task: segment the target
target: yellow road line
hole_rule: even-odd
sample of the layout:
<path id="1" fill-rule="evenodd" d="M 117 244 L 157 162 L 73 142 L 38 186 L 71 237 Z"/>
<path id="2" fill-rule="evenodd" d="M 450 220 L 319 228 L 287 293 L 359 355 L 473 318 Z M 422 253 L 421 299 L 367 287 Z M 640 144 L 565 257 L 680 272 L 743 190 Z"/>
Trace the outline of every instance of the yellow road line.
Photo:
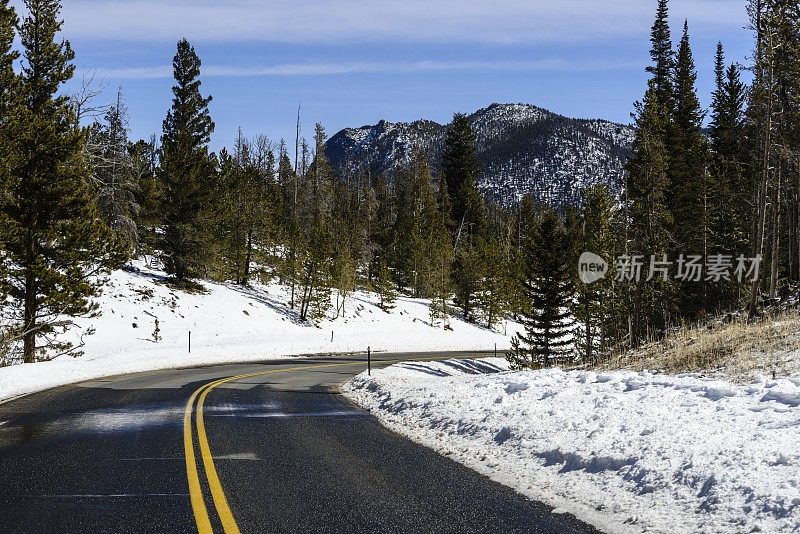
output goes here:
<path id="1" fill-rule="evenodd" d="M 203 415 L 204 405 L 205 399 L 210 391 L 223 382 L 217 381 L 204 389 L 199 398 L 197 405 L 196 425 L 197 429 L 198 441 L 209 487 L 216 510 L 222 524 L 225 534 L 239 534 L 240 531 L 228 504 L 217 473 L 207 438 Z"/>
<path id="2" fill-rule="evenodd" d="M 195 391 L 187 402 L 184 417 L 184 447 L 191 502 L 199 534 L 214 534 L 203 496 L 199 478 L 192 436 L 192 415 L 196 398 L 197 400 L 195 422 L 200 453 L 213 502 L 225 534 L 239 534 L 240 531 L 231 510 L 219 479 L 207 437 L 203 416 L 206 397 L 215 388 L 223 384 L 239 380 L 281 373 L 336 367 L 343 367 L 366 364 L 362 361 L 352 361 L 347 363 L 325 364 L 316 364 L 244 374 L 219 379 L 203 385 Z M 442 357 L 420 359 L 415 361 L 435 361 Z M 403 360 L 380 360 L 380 363 L 395 363 Z"/>
<path id="3" fill-rule="evenodd" d="M 232 381 L 285 372 L 300 371 L 311 368 L 317 369 L 327 367 L 352 366 L 363 362 L 350 362 L 335 364 L 323 364 L 274 370 L 238 375 L 217 380 L 202 386 L 195 391 L 187 402 L 184 418 L 184 447 L 191 502 L 199 534 L 214 533 L 202 493 L 194 450 L 191 419 L 195 401 L 198 397 L 195 421 L 200 452 L 210 492 L 217 512 L 226 534 L 238 534 L 240 531 L 228 503 L 220 482 L 208 441 L 203 416 L 204 403 L 208 393 L 218 386 Z"/>
<path id="4" fill-rule="evenodd" d="M 194 401 L 198 394 L 201 388 L 192 394 L 186 406 L 184 416 L 184 449 L 191 504 L 199 534 L 212 534 L 213 532 L 203 496 L 198 473 L 194 451 L 192 432 L 192 425 L 191 421 Z"/>

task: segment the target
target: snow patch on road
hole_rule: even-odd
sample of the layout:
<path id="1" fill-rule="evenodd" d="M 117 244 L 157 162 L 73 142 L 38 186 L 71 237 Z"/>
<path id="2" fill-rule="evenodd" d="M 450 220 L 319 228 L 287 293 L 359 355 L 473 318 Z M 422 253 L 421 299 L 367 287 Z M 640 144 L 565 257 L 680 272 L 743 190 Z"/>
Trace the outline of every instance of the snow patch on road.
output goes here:
<path id="1" fill-rule="evenodd" d="M 357 377 L 345 386 L 343 393 L 375 414 L 385 425 L 539 501 L 545 502 L 610 532 L 654 532 L 677 533 L 714 532 L 800 532 L 800 379 L 758 380 L 745 386 L 690 376 L 668 376 L 645 373 L 546 370 L 509 373 L 503 360 L 491 359 L 481 361 L 402 364 Z M 478 367 L 492 374 L 473 374 Z"/>

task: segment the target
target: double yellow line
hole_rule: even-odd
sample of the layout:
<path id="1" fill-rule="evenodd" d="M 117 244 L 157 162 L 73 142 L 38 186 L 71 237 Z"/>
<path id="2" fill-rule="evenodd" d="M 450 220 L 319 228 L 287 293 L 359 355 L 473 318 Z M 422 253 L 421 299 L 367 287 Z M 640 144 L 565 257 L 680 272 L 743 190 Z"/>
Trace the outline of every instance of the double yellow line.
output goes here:
<path id="1" fill-rule="evenodd" d="M 217 515 L 226 534 L 239 534 L 240 530 L 232 513 L 218 476 L 207 437 L 203 415 L 205 401 L 210 392 L 221 385 L 239 380 L 282 373 L 361 365 L 367 363 L 363 361 L 353 361 L 345 363 L 323 364 L 313 364 L 238 375 L 219 379 L 203 385 L 192 394 L 185 407 L 183 433 L 186 467 L 191 503 L 199 534 L 211 534 L 213 530 L 201 485 L 194 447 L 193 414 L 195 421 L 197 440 L 207 483 Z M 419 358 L 414 361 L 434 361 L 447 359 L 446 355 L 426 358 Z M 404 361 L 397 359 L 383 360 L 379 362 L 384 365 Z"/>
<path id="2" fill-rule="evenodd" d="M 195 453 L 192 418 L 194 413 L 197 441 L 208 486 L 216 512 L 225 534 L 238 534 L 240 531 L 231 510 L 219 479 L 207 437 L 203 414 L 205 401 L 209 393 L 220 385 L 239 380 L 281 373 L 333 367 L 341 367 L 357 365 L 363 365 L 363 362 L 353 361 L 354 362 L 331 364 L 319 364 L 237 375 L 213 381 L 197 389 L 188 400 L 185 408 L 183 429 L 184 449 L 187 475 L 191 504 L 199 534 L 211 534 L 213 530 L 203 494 Z"/>

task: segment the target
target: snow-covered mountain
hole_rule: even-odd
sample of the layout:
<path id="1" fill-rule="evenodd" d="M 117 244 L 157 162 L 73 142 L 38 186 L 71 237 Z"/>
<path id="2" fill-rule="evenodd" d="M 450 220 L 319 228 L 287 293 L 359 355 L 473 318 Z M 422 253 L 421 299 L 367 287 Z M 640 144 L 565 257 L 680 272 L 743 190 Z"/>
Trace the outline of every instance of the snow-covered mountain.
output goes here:
<path id="1" fill-rule="evenodd" d="M 614 192 L 619 191 L 623 177 L 623 166 L 630 153 L 633 136 L 632 127 L 601 120 L 572 119 L 529 104 L 493 104 L 470 115 L 469 119 L 475 131 L 481 167 L 480 187 L 488 194 L 504 202 L 515 201 L 521 194 L 531 193 L 538 199 L 557 207 L 576 202 L 584 186 L 600 183 L 608 184 Z M 428 120 L 421 120 L 409 123 L 392 123 L 382 120 L 376 125 L 345 129 L 332 136 L 326 146 L 326 154 L 336 169 L 343 173 L 359 166 L 367 166 L 373 174 L 385 173 L 408 159 L 414 146 L 420 146 L 429 157 L 435 179 L 438 175 L 447 126 Z"/>

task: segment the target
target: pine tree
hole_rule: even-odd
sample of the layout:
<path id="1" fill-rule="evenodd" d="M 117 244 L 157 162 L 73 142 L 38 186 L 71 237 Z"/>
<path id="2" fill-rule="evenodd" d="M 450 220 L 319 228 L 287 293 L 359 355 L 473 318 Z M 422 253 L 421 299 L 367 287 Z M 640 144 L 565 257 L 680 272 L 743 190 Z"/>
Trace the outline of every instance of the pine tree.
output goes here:
<path id="1" fill-rule="evenodd" d="M 421 292 L 423 263 L 425 254 L 424 245 L 424 227 L 421 183 L 423 179 L 419 177 L 413 163 L 399 169 L 396 176 L 397 186 L 397 217 L 393 231 L 395 255 L 394 262 L 396 266 L 401 287 L 411 288 L 415 296 L 420 296 Z"/>
<path id="2" fill-rule="evenodd" d="M 431 246 L 430 267 L 431 289 L 430 294 L 431 302 L 430 306 L 431 324 L 436 327 L 441 323 L 442 327 L 449 328 L 450 308 L 449 304 L 452 294 L 451 267 L 452 259 L 451 237 L 446 224 L 442 221 L 432 229 L 430 237 Z"/>
<path id="3" fill-rule="evenodd" d="M 10 4 L 10 0 L 0 0 L 0 127 L 7 138 L 8 118 L 12 106 L 19 97 L 19 93 L 16 89 L 19 81 L 14 69 L 14 63 L 20 55 L 14 48 L 14 42 L 15 30 L 18 20 L 15 10 Z M 2 142 L 9 142 L 6 138 Z M 5 149 L 2 154 L 7 154 Z"/>
<path id="4" fill-rule="evenodd" d="M 317 124 L 315 135 L 315 156 L 304 182 L 302 194 L 302 213 L 299 221 L 304 232 L 307 245 L 305 252 L 302 274 L 300 320 L 318 320 L 324 317 L 331 304 L 333 245 L 332 225 L 333 201 L 332 169 L 324 151 L 326 135 L 322 124 Z"/>
<path id="5" fill-rule="evenodd" d="M 515 369 L 548 367 L 555 362 L 566 360 L 571 354 L 573 342 L 573 323 L 570 312 L 573 295 L 573 287 L 568 259 L 570 250 L 564 225 L 551 209 L 544 213 L 536 232 L 525 242 L 525 278 L 523 286 L 527 301 L 526 310 L 522 319 L 526 332 L 517 334 L 512 342 L 512 350 L 506 356 Z"/>
<path id="6" fill-rule="evenodd" d="M 502 241 L 502 236 L 494 235 L 488 238 L 479 238 L 476 246 L 481 268 L 480 288 L 476 296 L 477 304 L 485 321 L 487 328 L 492 329 L 497 323 L 508 312 L 510 299 L 509 292 L 510 286 L 509 282 L 510 270 L 507 244 Z"/>
<path id="7" fill-rule="evenodd" d="M 377 261 L 376 277 L 374 285 L 374 289 L 379 297 L 379 306 L 383 311 L 388 312 L 394 309 L 397 296 L 395 285 L 393 279 L 392 274 L 389 268 L 388 261 L 381 256 Z"/>
<path id="8" fill-rule="evenodd" d="M 300 226 L 298 203 L 301 177 L 296 174 L 283 143 L 280 150 L 278 169 L 278 181 L 283 194 L 283 203 L 285 207 L 285 213 L 283 229 L 283 262 L 281 272 L 281 277 L 290 287 L 290 308 L 294 310 L 296 303 L 296 290 L 301 278 L 301 263 L 298 259 L 304 255 L 303 249 L 304 245 L 303 236 Z"/>
<path id="9" fill-rule="evenodd" d="M 708 178 L 707 161 L 707 146 L 702 129 L 704 115 L 697 97 L 695 87 L 697 77 L 689 41 L 688 24 L 686 22 L 679 48 L 676 72 L 676 100 L 672 132 L 673 136 L 669 146 L 669 176 L 672 193 L 672 205 L 668 206 L 673 218 L 675 247 L 678 252 L 707 256 L 710 246 L 712 219 L 710 213 L 712 205 L 710 195 L 712 188 Z M 692 315 L 707 309 L 707 286 L 702 282 L 700 287 L 696 282 L 684 286 L 681 307 L 683 314 Z"/>
<path id="10" fill-rule="evenodd" d="M 14 107 L 19 104 L 20 93 L 17 89 L 19 80 L 14 70 L 14 63 L 20 55 L 13 49 L 16 25 L 18 21 L 15 11 L 8 0 L 0 0 L 0 152 L 3 156 L 4 164 L 0 166 L 0 206 L 10 193 L 9 189 L 11 185 L 9 171 L 13 163 L 16 148 L 10 118 Z M 11 325 L 0 324 L 0 365 L 4 365 L 11 352 L 12 339 Z M 7 304 L 2 285 L 0 285 L 0 313 L 5 308 Z M 5 279 L 7 275 L 5 262 L 0 260 L 0 280 Z M 0 256 L 5 248 L 4 244 L 5 232 L 0 234 Z M 3 224 L 3 215 L 0 211 L 0 224 Z"/>
<path id="11" fill-rule="evenodd" d="M 517 236 L 516 227 L 507 217 L 507 212 L 498 204 L 490 203 L 487 208 L 487 224 L 485 234 L 475 238 L 475 247 L 478 257 L 480 277 L 478 291 L 476 295 L 476 304 L 487 327 L 491 329 L 511 311 L 515 285 L 520 281 L 511 263 L 515 260 L 513 252 L 515 240 Z"/>
<path id="12" fill-rule="evenodd" d="M 9 127 L 14 134 L 15 156 L 11 161 L 7 194 L 0 199 L 0 210 L 4 236 L 1 260 L 8 275 L 2 279 L 2 292 L 11 298 L 22 326 L 24 362 L 33 362 L 49 349 L 64 353 L 74 348 L 70 344 L 54 340 L 54 336 L 71 326 L 73 317 L 95 314 L 98 308 L 91 301 L 101 284 L 96 276 L 120 265 L 125 259 L 125 250 L 100 218 L 90 185 L 90 169 L 85 159 L 86 138 L 67 97 L 59 95 L 59 89 L 72 78 L 74 54 L 69 42 L 55 40 L 62 24 L 59 20 L 60 4 L 54 0 L 25 0 L 28 13 L 19 28 L 24 61 L 18 87 L 20 98 L 7 117 Z"/>
<path id="13" fill-rule="evenodd" d="M 333 278 L 336 291 L 336 317 L 345 315 L 347 297 L 355 290 L 357 279 L 357 266 L 349 246 L 339 246 L 336 249 L 333 265 Z"/>
<path id="14" fill-rule="evenodd" d="M 604 278 L 587 285 L 576 279 L 576 298 L 572 308 L 573 315 L 576 319 L 575 339 L 577 352 L 584 361 L 592 363 L 607 355 L 612 340 L 613 298 L 613 288 L 614 266 L 609 264 L 609 270 Z M 574 248 L 576 252 L 571 259 L 571 265 L 578 265 L 579 254 L 590 252 L 608 260 L 615 258 L 614 238 L 612 225 L 615 218 L 614 201 L 607 188 L 601 184 L 587 189 L 583 192 L 582 210 L 576 221 L 577 226 L 572 228 Z"/>
<path id="15" fill-rule="evenodd" d="M 673 108 L 675 93 L 673 82 L 673 75 L 675 67 L 675 56 L 672 43 L 669 22 L 668 0 L 659 0 L 657 10 L 656 18 L 651 30 L 651 54 L 652 64 L 645 69 L 651 74 L 654 85 L 655 98 L 659 101 L 663 115 L 662 119 L 668 119 Z"/>
<path id="16" fill-rule="evenodd" d="M 0 151 L 3 155 L 4 164 L 0 166 L 0 198 L 5 195 L 9 182 L 8 171 L 15 151 L 14 135 L 10 118 L 15 106 L 19 105 L 20 93 L 18 89 L 19 80 L 14 70 L 14 63 L 20 55 L 14 49 L 15 28 L 18 21 L 14 8 L 9 4 L 9 0 L 0 0 Z M 0 246 L 2 246 L 2 237 L 0 237 Z"/>
<path id="17" fill-rule="evenodd" d="M 466 116 L 462 114 L 456 114 L 448 130 L 442 160 L 442 179 L 447 186 L 448 197 L 452 204 L 450 219 L 453 223 L 454 257 L 452 277 L 455 290 L 455 304 L 460 308 L 465 319 L 469 321 L 475 321 L 476 294 L 480 289 L 480 258 L 475 246 L 477 236 L 481 236 L 486 226 L 486 217 L 484 201 L 477 187 L 477 180 L 480 169 L 475 141 L 475 135 Z"/>
<path id="18" fill-rule="evenodd" d="M 662 258 L 668 250 L 672 216 L 667 207 L 667 191 L 669 187 L 667 149 L 664 143 L 665 120 L 657 95 L 655 82 L 650 80 L 643 102 L 637 103 L 636 134 L 633 146 L 634 157 L 628 162 L 626 192 L 626 218 L 630 228 L 627 233 L 624 251 L 628 257 L 640 256 L 648 259 L 652 256 Z M 626 305 L 629 329 L 628 336 L 632 346 L 637 346 L 657 330 L 662 330 L 674 306 L 672 290 L 668 283 L 657 280 L 646 282 L 642 279 L 639 283 L 633 281 L 628 287 L 629 293 Z"/>
<path id="19" fill-rule="evenodd" d="M 525 310 L 527 299 L 523 290 L 523 285 L 525 274 L 525 260 L 524 245 L 526 237 L 532 234 L 537 226 L 541 213 L 541 207 L 537 205 L 531 194 L 524 194 L 516 206 L 516 212 L 511 219 L 511 245 L 509 267 L 509 305 L 513 318 L 518 319 Z"/>
<path id="20" fill-rule="evenodd" d="M 773 228 L 780 233 L 781 245 L 776 253 L 780 255 L 780 273 L 777 265 L 771 266 L 771 282 L 788 281 L 800 281 L 800 189 L 798 185 L 800 181 L 800 139 L 800 7 L 796 2 L 787 1 L 778 3 L 778 16 L 774 19 L 778 27 L 779 45 L 777 66 L 780 82 L 780 105 L 781 113 L 780 134 L 782 167 L 779 182 L 783 185 L 781 194 L 783 213 L 779 219 L 773 221 Z M 773 297 L 775 292 L 781 288 L 774 286 Z"/>
<path id="21" fill-rule="evenodd" d="M 274 183 L 274 162 L 269 141 L 265 136 L 258 136 L 254 142 L 247 140 L 239 130 L 233 156 L 223 149 L 220 155 L 220 174 L 214 199 L 216 206 L 217 230 L 225 265 L 223 279 L 234 279 L 237 284 L 246 286 L 250 283 L 256 252 L 268 245 L 273 222 L 274 211 L 280 210 L 279 194 Z"/>
<path id="22" fill-rule="evenodd" d="M 163 125 L 161 165 L 159 175 L 164 185 L 163 210 L 165 216 L 162 246 L 166 271 L 180 284 L 187 284 L 189 279 L 203 274 L 209 228 L 203 210 L 208 206 L 213 184 L 214 169 L 208 151 L 208 144 L 215 126 L 207 109 L 212 97 L 204 98 L 200 92 L 201 83 L 199 79 L 201 63 L 193 48 L 185 38 L 178 43 L 178 49 L 173 61 L 173 67 L 176 84 L 173 88 L 173 103 Z"/>
<path id="23" fill-rule="evenodd" d="M 136 240 L 138 245 L 137 252 L 146 255 L 154 255 L 158 244 L 158 238 L 157 229 L 161 227 L 164 219 L 162 198 L 163 194 L 163 188 L 162 183 L 157 174 L 159 165 L 159 150 L 156 136 L 152 135 L 149 140 L 140 140 L 130 145 L 129 150 L 134 172 L 135 184 L 133 190 L 135 203 L 138 207 L 134 219 L 138 234 Z"/>
<path id="24" fill-rule="evenodd" d="M 721 141 L 718 135 L 722 119 L 724 94 L 725 72 L 725 56 L 724 47 L 722 42 L 718 42 L 716 47 L 714 72 L 715 76 L 715 89 L 712 94 L 711 113 L 711 118 L 709 126 L 709 130 L 712 135 L 712 147 L 716 153 L 722 148 Z"/>
<path id="25" fill-rule="evenodd" d="M 420 222 L 418 227 L 421 253 L 417 260 L 417 266 L 418 275 L 415 289 L 417 296 L 431 297 L 440 281 L 439 265 L 434 265 L 444 253 L 448 256 L 446 260 L 449 267 L 450 242 L 442 237 L 447 235 L 447 226 L 438 209 L 437 194 L 433 187 L 432 179 L 428 165 L 427 158 L 420 152 L 414 160 L 419 191 L 419 204 Z"/>
<path id="26" fill-rule="evenodd" d="M 219 168 L 215 194 L 211 196 L 215 202 L 213 230 L 214 236 L 212 240 L 214 247 L 212 255 L 219 261 L 211 262 L 215 277 L 225 281 L 233 279 L 237 284 L 241 282 L 241 256 L 242 246 L 244 242 L 240 207 L 237 201 L 239 197 L 237 189 L 243 173 L 241 169 L 237 164 L 238 155 L 229 153 L 226 147 L 219 152 Z M 233 150 L 240 151 L 239 141 L 237 138 L 237 147 Z"/>
<path id="27" fill-rule="evenodd" d="M 453 261 L 452 237 L 450 233 L 451 223 L 450 215 L 451 207 L 446 180 L 444 176 L 440 181 L 437 197 L 435 219 L 429 231 L 430 275 L 432 286 L 430 312 L 432 325 L 437 327 L 441 321 L 442 328 L 449 328 L 449 301 L 452 295 L 451 265 Z"/>
<path id="28" fill-rule="evenodd" d="M 483 200 L 477 185 L 480 168 L 477 152 L 475 134 L 466 116 L 462 114 L 455 114 L 452 122 L 448 128 L 444 151 L 442 157 L 442 179 L 446 182 L 452 206 L 451 218 L 454 224 L 454 234 L 456 241 L 468 240 L 468 235 L 478 235 L 485 225 L 485 209 Z"/>
<path id="29" fill-rule="evenodd" d="M 417 149 L 413 151 L 410 163 L 398 173 L 397 215 L 394 232 L 396 244 L 396 265 L 400 275 L 401 284 L 411 288 L 416 297 L 428 296 L 435 283 L 431 274 L 432 267 L 429 259 L 436 253 L 431 248 L 441 246 L 432 236 L 437 232 L 440 218 L 427 159 L 423 152 Z"/>
<path id="30" fill-rule="evenodd" d="M 454 222 L 452 218 L 452 200 L 450 196 L 450 188 L 447 182 L 446 176 L 442 175 L 437 192 L 437 208 L 442 219 L 448 230 L 452 229 Z"/>
<path id="31" fill-rule="evenodd" d="M 476 322 L 476 310 L 478 303 L 478 294 L 481 288 L 482 276 L 482 261 L 476 243 L 467 243 L 459 246 L 455 252 L 452 273 L 453 286 L 455 291 L 454 300 L 455 307 L 460 308 L 463 319 L 470 322 Z M 480 238 L 476 238 L 475 242 L 480 242 Z"/>
<path id="32" fill-rule="evenodd" d="M 765 271 L 769 274 L 764 277 L 768 301 L 775 302 L 779 297 L 779 291 L 786 278 L 797 278 L 800 258 L 797 252 L 800 233 L 798 218 L 800 211 L 797 186 L 800 176 L 797 155 L 800 151 L 800 95 L 800 8 L 796 2 L 780 0 L 756 2 L 754 8 L 758 42 L 755 55 L 753 94 L 760 97 L 750 102 L 756 109 L 754 138 L 761 142 L 763 149 L 756 152 L 755 159 L 763 169 L 762 174 L 768 179 L 759 193 L 762 210 L 759 219 L 765 218 L 759 233 L 763 233 L 761 249 L 765 258 Z"/>
<path id="33" fill-rule="evenodd" d="M 709 248 L 712 253 L 737 256 L 749 254 L 749 240 L 753 219 L 752 186 L 745 170 L 745 140 L 747 134 L 744 119 L 744 109 L 746 98 L 746 87 L 741 81 L 738 67 L 733 63 L 726 71 L 723 45 L 718 43 L 715 65 L 716 88 L 712 96 L 711 119 L 709 127 L 712 154 L 710 158 L 710 171 L 714 200 L 712 204 L 713 243 Z M 738 282 L 719 285 L 712 291 L 712 298 L 717 305 L 724 307 L 732 305 L 739 296 Z"/>

